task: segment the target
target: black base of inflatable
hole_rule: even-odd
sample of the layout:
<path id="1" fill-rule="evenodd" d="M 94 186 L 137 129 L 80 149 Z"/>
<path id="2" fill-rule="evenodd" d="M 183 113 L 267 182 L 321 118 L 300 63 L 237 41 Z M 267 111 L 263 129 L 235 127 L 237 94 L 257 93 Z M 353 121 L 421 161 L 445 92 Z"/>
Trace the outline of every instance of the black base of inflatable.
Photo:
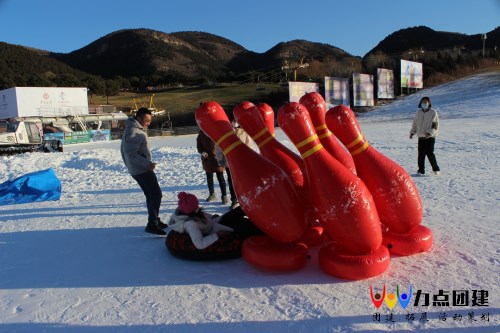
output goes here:
<path id="1" fill-rule="evenodd" d="M 241 257 L 242 241 L 240 238 L 232 234 L 222 237 L 213 244 L 206 248 L 201 250 L 196 248 L 192 242 L 190 236 L 186 233 L 179 233 L 172 230 L 167 235 L 165 243 L 169 252 L 176 257 L 187 260 L 200 261 L 208 261 L 232 259 Z"/>

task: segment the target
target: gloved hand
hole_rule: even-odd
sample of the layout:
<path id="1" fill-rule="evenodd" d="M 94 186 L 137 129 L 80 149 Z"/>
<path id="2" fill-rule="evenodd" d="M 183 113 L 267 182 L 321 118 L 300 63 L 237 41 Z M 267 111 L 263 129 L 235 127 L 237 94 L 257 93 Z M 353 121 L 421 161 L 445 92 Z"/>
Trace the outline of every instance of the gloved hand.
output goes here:
<path id="1" fill-rule="evenodd" d="M 207 158 L 208 157 L 208 153 L 206 152 L 202 152 L 201 154 L 203 158 Z"/>
<path id="2" fill-rule="evenodd" d="M 415 134 L 410 133 L 409 138 L 412 139 L 414 135 Z"/>

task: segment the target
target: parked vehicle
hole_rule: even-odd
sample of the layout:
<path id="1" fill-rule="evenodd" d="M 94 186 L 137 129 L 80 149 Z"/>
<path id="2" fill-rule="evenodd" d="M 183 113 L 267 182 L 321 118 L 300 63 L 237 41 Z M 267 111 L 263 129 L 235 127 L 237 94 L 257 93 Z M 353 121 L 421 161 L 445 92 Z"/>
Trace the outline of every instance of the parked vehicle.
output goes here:
<path id="1" fill-rule="evenodd" d="M 0 154 L 15 154 L 27 152 L 42 151 L 48 152 L 55 151 L 63 151 L 63 146 L 60 140 L 44 140 L 43 124 L 40 118 L 16 118 L 12 120 L 0 120 Z"/>

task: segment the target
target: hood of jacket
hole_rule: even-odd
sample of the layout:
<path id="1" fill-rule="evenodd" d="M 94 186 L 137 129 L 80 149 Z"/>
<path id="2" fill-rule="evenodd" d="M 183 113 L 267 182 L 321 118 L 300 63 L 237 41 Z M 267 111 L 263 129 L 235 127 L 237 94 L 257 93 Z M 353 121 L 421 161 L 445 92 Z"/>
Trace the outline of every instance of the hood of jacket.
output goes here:
<path id="1" fill-rule="evenodd" d="M 132 117 L 128 117 L 126 121 L 126 128 L 130 128 L 128 129 L 131 130 L 135 128 L 142 130 L 144 130 L 143 126 L 137 121 L 135 117 L 131 116 Z"/>

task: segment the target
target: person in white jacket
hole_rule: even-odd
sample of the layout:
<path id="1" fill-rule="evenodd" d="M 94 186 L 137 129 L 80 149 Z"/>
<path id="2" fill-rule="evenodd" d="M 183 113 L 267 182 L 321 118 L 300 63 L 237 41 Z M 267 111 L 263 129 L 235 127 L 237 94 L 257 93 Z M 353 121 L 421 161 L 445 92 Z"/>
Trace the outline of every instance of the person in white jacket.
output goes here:
<path id="1" fill-rule="evenodd" d="M 197 197 L 191 193 L 181 192 L 178 195 L 178 206 L 168 222 L 168 226 L 172 228 L 175 231 L 181 233 L 188 233 L 194 245 L 198 249 L 204 249 L 216 242 L 221 237 L 233 231 L 233 228 L 228 227 L 218 223 L 220 217 L 214 217 L 203 210 L 199 205 Z"/>
<path id="2" fill-rule="evenodd" d="M 181 191 L 178 195 L 178 206 L 168 221 L 168 226 L 175 232 L 188 234 L 194 246 L 199 250 L 205 249 L 216 242 L 222 237 L 232 233 L 238 238 L 243 240 L 251 236 L 261 234 L 262 233 L 245 215 L 241 208 L 234 209 L 221 216 L 216 216 L 205 212 L 199 205 L 198 199 L 195 195 Z"/>
<path id="3" fill-rule="evenodd" d="M 425 175 L 425 158 L 427 157 L 431 165 L 433 172 L 437 175 L 441 173 L 434 153 L 434 148 L 436 137 L 438 136 L 439 124 L 439 119 L 437 111 L 432 108 L 430 97 L 422 97 L 418 105 L 419 110 L 417 112 L 411 127 L 409 138 L 412 139 L 415 134 L 418 138 L 418 168 L 417 175 L 421 176 Z"/>

